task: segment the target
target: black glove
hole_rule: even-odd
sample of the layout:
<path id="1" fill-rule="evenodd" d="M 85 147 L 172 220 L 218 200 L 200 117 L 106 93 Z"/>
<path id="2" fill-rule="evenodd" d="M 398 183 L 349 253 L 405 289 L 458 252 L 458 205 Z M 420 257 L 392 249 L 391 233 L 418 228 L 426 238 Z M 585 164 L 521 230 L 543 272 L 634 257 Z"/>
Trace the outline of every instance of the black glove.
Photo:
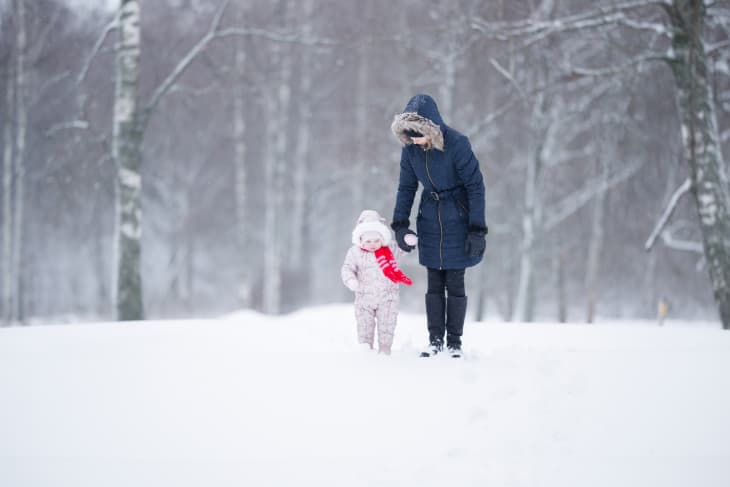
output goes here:
<path id="1" fill-rule="evenodd" d="M 487 227 L 470 226 L 465 244 L 465 252 L 470 257 L 481 257 L 485 251 L 486 243 L 485 237 L 488 232 Z"/>
<path id="2" fill-rule="evenodd" d="M 409 229 L 409 221 L 404 221 L 392 222 L 391 227 L 395 232 L 397 245 L 404 251 L 408 252 L 412 251 L 415 247 L 406 243 L 404 237 L 409 234 L 416 235 L 416 233 Z"/>

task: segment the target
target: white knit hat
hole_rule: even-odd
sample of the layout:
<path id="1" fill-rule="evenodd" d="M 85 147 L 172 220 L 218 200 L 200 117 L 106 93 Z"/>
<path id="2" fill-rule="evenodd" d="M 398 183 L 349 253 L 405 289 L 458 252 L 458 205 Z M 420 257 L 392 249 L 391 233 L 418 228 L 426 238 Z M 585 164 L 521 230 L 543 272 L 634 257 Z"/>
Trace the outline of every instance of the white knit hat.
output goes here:
<path id="1" fill-rule="evenodd" d="M 376 232 L 381 235 L 383 247 L 389 245 L 391 241 L 391 229 L 385 224 L 386 220 L 379 215 L 377 211 L 373 210 L 364 210 L 360 215 L 357 221 L 357 223 L 352 233 L 352 243 L 355 245 L 360 245 L 362 235 L 371 232 Z"/>

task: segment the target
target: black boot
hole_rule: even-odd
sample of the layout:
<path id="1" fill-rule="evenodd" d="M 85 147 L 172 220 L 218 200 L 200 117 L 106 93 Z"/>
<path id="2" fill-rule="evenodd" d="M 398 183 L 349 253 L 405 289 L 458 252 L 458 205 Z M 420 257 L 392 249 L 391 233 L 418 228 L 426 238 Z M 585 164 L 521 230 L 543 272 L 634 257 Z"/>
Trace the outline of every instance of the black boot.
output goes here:
<path id="1" fill-rule="evenodd" d="M 442 350 L 444 337 L 446 329 L 445 314 L 446 316 L 446 301 L 444 295 L 434 294 L 425 294 L 426 313 L 429 335 L 429 347 L 420 356 L 428 357 L 436 354 Z"/>
<path id="2" fill-rule="evenodd" d="M 446 301 L 447 313 L 446 325 L 447 337 L 447 347 L 453 352 L 458 352 L 459 357 L 461 353 L 461 336 L 462 338 L 467 306 L 467 296 L 449 296 Z"/>

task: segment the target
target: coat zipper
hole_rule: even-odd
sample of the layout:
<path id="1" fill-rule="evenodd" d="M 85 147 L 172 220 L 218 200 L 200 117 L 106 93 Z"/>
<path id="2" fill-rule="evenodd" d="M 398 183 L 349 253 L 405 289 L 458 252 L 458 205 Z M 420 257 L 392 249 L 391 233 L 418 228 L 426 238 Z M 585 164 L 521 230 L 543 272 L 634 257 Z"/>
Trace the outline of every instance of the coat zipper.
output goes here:
<path id="1" fill-rule="evenodd" d="M 443 229 L 441 217 L 440 206 L 440 199 L 437 200 L 437 211 L 440 230 L 440 238 L 439 249 L 440 263 L 439 270 L 443 269 L 443 255 L 442 251 L 443 243 Z M 430 173 L 428 162 L 428 152 L 426 149 L 425 154 L 425 162 L 427 174 L 430 181 L 434 190 L 436 190 L 436 188 Z"/>

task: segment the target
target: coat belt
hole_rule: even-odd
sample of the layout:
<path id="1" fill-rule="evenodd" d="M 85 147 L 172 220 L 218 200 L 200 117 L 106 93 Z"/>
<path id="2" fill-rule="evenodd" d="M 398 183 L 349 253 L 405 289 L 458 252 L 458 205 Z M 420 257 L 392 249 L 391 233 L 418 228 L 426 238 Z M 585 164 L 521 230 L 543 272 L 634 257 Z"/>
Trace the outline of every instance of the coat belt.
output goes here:
<path id="1" fill-rule="evenodd" d="M 424 191 L 423 194 L 428 197 L 434 201 L 439 201 L 448 199 L 454 197 L 455 192 L 464 190 L 464 187 L 460 185 L 445 190 L 439 191 Z"/>

